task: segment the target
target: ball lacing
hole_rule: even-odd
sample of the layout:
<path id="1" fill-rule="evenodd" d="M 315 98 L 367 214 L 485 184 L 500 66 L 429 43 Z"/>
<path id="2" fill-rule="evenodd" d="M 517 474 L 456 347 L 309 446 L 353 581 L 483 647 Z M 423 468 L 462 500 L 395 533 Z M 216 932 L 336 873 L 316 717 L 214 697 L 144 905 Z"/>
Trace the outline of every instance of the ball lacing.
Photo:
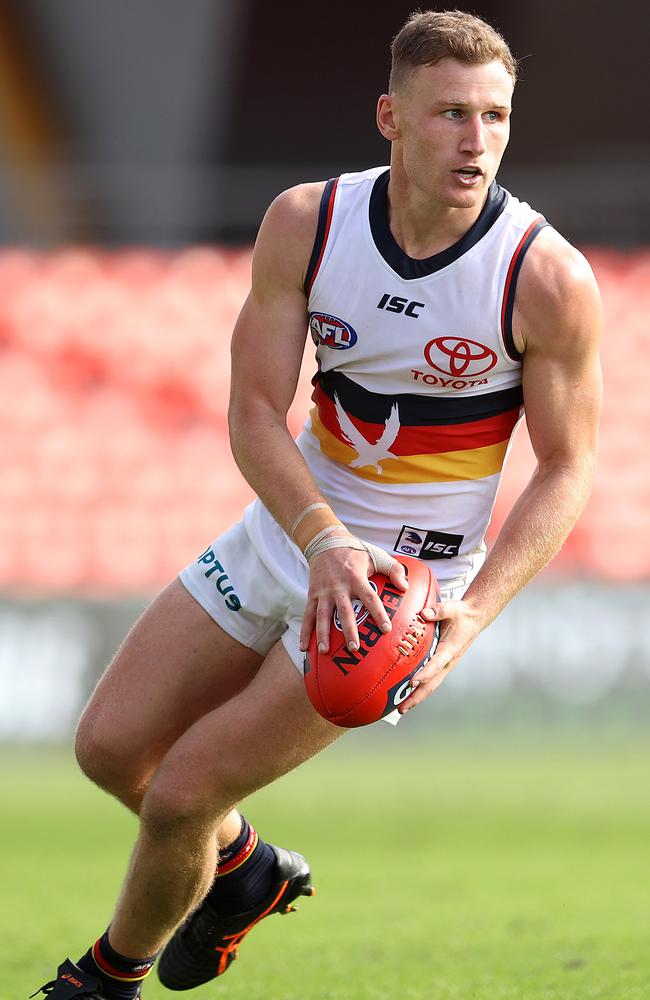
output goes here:
<path id="1" fill-rule="evenodd" d="M 424 625 L 424 621 L 419 616 L 416 620 L 410 623 L 408 629 L 401 638 L 397 648 L 400 653 L 405 656 L 410 656 L 417 647 L 422 639 L 425 630 Z"/>

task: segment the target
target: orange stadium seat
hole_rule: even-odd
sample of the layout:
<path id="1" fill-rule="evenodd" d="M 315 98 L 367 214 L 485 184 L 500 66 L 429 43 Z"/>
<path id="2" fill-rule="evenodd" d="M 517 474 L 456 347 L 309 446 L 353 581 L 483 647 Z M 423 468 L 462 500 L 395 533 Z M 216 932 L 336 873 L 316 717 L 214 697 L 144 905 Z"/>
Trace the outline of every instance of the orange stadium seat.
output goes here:
<path id="1" fill-rule="evenodd" d="M 0 252 L 0 549 L 0 584 L 6 592 L 120 594 L 149 592 L 163 584 L 239 514 L 252 495 L 229 453 L 226 419 L 229 384 L 229 345 L 232 328 L 250 282 L 250 251 L 195 247 L 175 253 L 144 249 L 110 253 L 74 247 L 51 254 L 9 249 Z M 596 248 L 588 252 L 602 289 L 607 322 L 603 353 L 606 389 L 600 465 L 587 510 L 549 572 L 623 581 L 650 578 L 647 513 L 650 508 L 650 467 L 641 457 L 650 432 L 650 352 L 647 347 L 647 317 L 650 313 L 650 250 L 627 254 Z M 493 536 L 536 465 L 524 423 L 518 431 L 497 500 L 489 537 Z M 297 398 L 289 416 L 292 432 L 297 433 L 308 409 L 313 361 L 308 343 Z"/>

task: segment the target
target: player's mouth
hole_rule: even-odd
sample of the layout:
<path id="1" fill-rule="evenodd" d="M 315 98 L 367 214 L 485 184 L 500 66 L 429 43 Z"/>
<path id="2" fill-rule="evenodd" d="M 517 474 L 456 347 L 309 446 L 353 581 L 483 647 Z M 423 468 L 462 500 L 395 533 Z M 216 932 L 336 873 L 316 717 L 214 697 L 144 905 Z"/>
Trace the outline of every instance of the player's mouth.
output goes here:
<path id="1" fill-rule="evenodd" d="M 483 173 L 479 167 L 467 166 L 452 171 L 455 177 L 465 186 L 470 187 L 477 186 L 483 180 Z"/>

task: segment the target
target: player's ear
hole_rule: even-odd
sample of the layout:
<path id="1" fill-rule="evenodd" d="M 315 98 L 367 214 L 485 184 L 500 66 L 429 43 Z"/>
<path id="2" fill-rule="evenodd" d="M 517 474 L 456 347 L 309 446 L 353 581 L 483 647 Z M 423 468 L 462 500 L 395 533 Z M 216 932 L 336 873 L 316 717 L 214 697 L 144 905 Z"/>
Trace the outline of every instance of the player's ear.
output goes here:
<path id="1" fill-rule="evenodd" d="M 384 94 L 379 97 L 376 116 L 377 126 L 380 132 L 387 140 L 392 141 L 399 138 L 400 134 L 395 117 L 395 99 L 393 94 L 390 95 Z"/>

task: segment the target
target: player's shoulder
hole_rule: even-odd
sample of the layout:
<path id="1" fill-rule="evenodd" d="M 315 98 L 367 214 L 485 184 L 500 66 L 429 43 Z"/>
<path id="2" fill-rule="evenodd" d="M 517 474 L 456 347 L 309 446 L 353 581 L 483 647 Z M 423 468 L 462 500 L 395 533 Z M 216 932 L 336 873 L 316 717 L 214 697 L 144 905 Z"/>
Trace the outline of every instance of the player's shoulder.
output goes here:
<path id="1" fill-rule="evenodd" d="M 590 265 L 584 254 L 573 245 L 551 226 L 545 226 L 539 233 L 530 248 L 524 262 L 520 280 L 524 280 L 524 288 L 529 294 L 556 297 L 561 296 L 583 287 L 596 288 L 596 281 Z"/>
<path id="2" fill-rule="evenodd" d="M 533 339 L 550 345 L 555 337 L 564 339 L 567 329 L 571 329 L 574 337 L 590 339 L 599 332 L 601 307 L 599 290 L 593 271 L 585 255 L 551 226 L 546 226 L 538 233 L 523 261 L 517 287 L 516 310 L 516 326 L 513 322 L 513 332 L 525 351 Z"/>
<path id="3" fill-rule="evenodd" d="M 264 216 L 256 239 L 253 260 L 253 285 L 258 287 L 269 282 L 278 282 L 301 288 L 316 237 L 321 198 L 327 181 L 298 184 L 282 192 L 271 202 Z"/>
<path id="4" fill-rule="evenodd" d="M 359 171 L 345 173 L 327 180 L 300 184 L 287 189 L 277 196 L 269 206 L 263 223 L 291 233 L 301 234 L 306 230 L 311 231 L 315 229 L 320 214 L 327 205 L 322 204 L 333 197 L 336 189 L 355 189 L 372 186 L 377 178 L 389 169 L 385 164 Z"/>
<path id="5" fill-rule="evenodd" d="M 299 276 L 299 283 L 302 288 L 319 230 L 319 225 L 327 215 L 328 207 L 335 202 L 336 189 L 351 188 L 372 184 L 375 178 L 388 169 L 384 166 L 354 173 L 345 173 L 336 178 L 299 184 L 283 191 L 271 202 L 262 221 L 256 242 L 253 263 L 254 281 L 263 271 L 273 280 L 279 278 L 295 283 Z"/>
<path id="6" fill-rule="evenodd" d="M 271 228 L 276 232 L 292 239 L 315 233 L 322 196 L 328 181 L 322 181 L 303 183 L 289 188 L 280 193 L 270 204 L 263 219 L 262 228 Z"/>

